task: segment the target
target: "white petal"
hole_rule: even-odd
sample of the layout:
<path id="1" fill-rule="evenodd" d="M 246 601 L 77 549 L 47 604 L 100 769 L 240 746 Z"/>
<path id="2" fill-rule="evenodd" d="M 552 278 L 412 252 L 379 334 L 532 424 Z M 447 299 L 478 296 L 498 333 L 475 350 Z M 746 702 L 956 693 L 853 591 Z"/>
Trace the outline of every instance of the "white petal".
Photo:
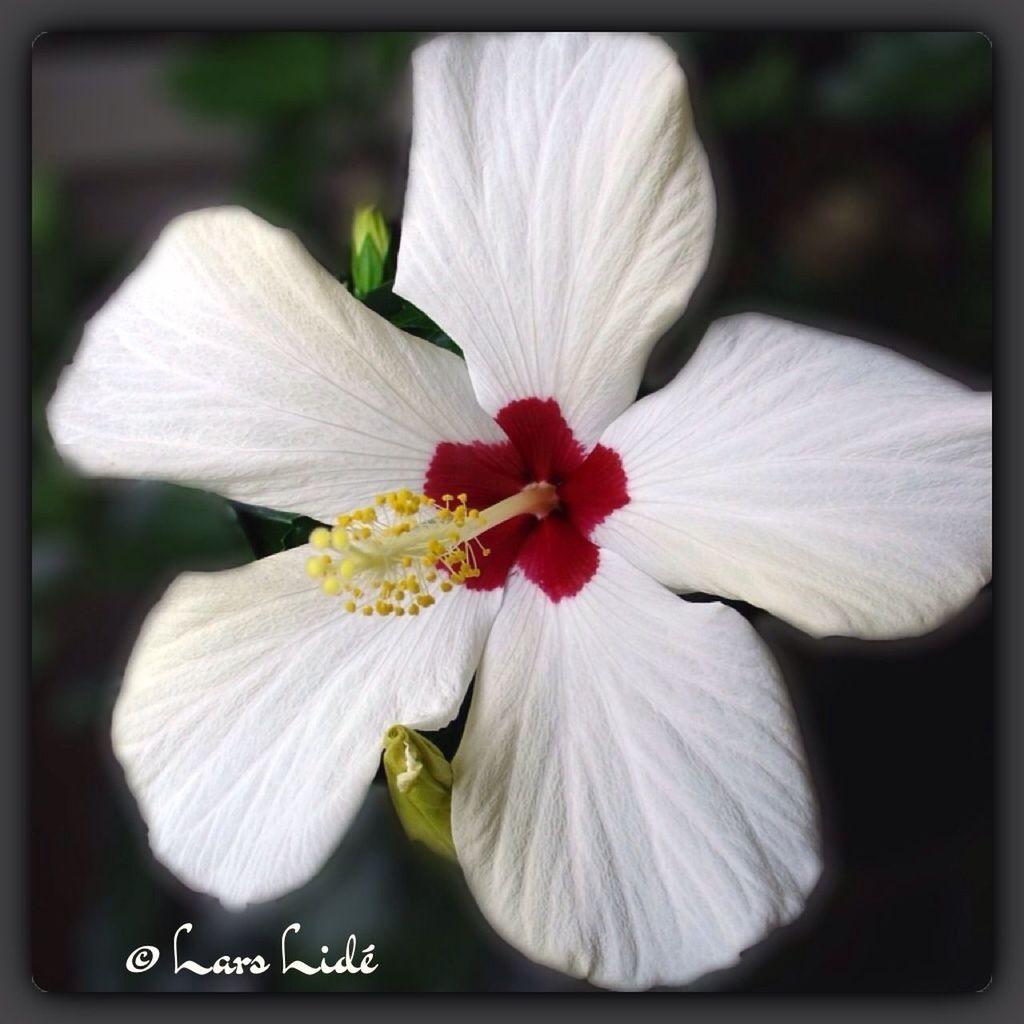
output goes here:
<path id="1" fill-rule="evenodd" d="M 673 383 L 634 406 L 606 431 L 601 441 L 619 452 L 627 474 L 630 501 L 595 530 L 595 541 L 613 548 L 669 586 L 749 601 L 815 635 L 834 634 L 876 638 L 916 635 L 932 629 L 969 601 L 991 575 L 991 394 L 976 392 L 887 349 L 764 316 L 745 315 L 717 322 Z"/>
<path id="2" fill-rule="evenodd" d="M 294 236 L 241 209 L 214 209 L 184 215 L 166 228 L 145 260 L 87 326 L 76 360 L 64 373 L 49 411 L 51 432 L 61 453 L 85 472 L 102 475 L 152 477 L 201 486 L 242 501 L 303 512 L 324 520 L 361 502 L 378 490 L 401 486 L 419 488 L 437 441 L 503 437 L 475 403 L 464 364 L 457 357 L 399 332 L 350 296 L 303 248 Z"/>
<path id="3" fill-rule="evenodd" d="M 538 961 L 614 989 L 686 983 L 706 972 L 733 964 L 741 951 L 798 914 L 820 874 L 815 809 L 788 700 L 770 655 L 741 615 L 718 603 L 685 603 L 611 552 L 602 550 L 598 573 L 576 597 L 554 604 L 521 577 L 513 577 L 485 650 L 465 734 L 455 762 L 453 829 L 457 851 L 470 886 L 490 922 L 507 940 Z"/>
<path id="4" fill-rule="evenodd" d="M 530 34 L 505 36 L 445 36 L 414 53 L 414 134 L 395 289 L 426 312 L 463 347 L 480 403 L 493 414 L 510 400 L 526 396 L 555 397 L 578 437 L 588 444 L 634 399 L 646 358 L 655 340 L 681 312 L 706 264 L 713 233 L 714 196 L 705 154 L 693 126 L 684 77 L 671 48 L 653 37 L 610 34 Z"/>
<path id="5" fill-rule="evenodd" d="M 155 856 L 188 884 L 233 906 L 269 899 L 304 883 L 320 868 L 356 812 L 378 767 L 383 731 L 394 721 L 427 729 L 443 727 L 457 712 L 499 601 L 497 593 L 452 592 L 422 616 L 397 619 L 348 615 L 304 575 L 304 554 L 294 549 L 227 572 L 180 576 L 148 618 L 128 666 L 114 715 L 114 748 L 141 809 Z"/>

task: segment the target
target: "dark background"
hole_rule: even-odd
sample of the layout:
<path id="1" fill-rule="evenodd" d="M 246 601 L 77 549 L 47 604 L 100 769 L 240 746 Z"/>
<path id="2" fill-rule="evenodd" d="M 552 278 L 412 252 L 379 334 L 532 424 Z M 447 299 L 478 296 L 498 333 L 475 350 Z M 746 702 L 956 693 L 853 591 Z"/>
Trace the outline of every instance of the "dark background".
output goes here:
<path id="1" fill-rule="evenodd" d="M 79 480 L 60 464 L 49 441 L 42 411 L 89 318 L 173 214 L 209 204 L 236 200 L 293 229 L 332 271 L 345 276 L 349 217 L 355 202 L 376 199 L 398 227 L 409 132 L 408 57 L 414 34 L 274 35 L 46 35 L 36 42 L 32 62 L 32 550 L 31 913 L 34 980 L 48 990 L 268 988 L 506 990 L 585 987 L 526 961 L 489 932 L 457 872 L 406 843 L 380 785 L 321 876 L 288 898 L 235 915 L 185 889 L 149 858 L 140 821 L 109 750 L 109 715 L 122 667 L 147 610 L 178 570 L 236 565 L 253 555 L 236 515 L 217 497 L 167 485 Z M 671 377 L 713 318 L 746 308 L 770 311 L 890 344 L 980 387 L 989 387 L 992 355 L 992 51 L 983 36 L 967 33 L 722 33 L 670 34 L 690 78 L 698 124 L 712 159 L 721 211 L 712 267 L 684 318 L 655 351 L 643 387 L 658 387 Z M 798 709 L 825 815 L 829 870 L 804 919 L 745 958 L 747 966 L 702 981 L 698 988 L 755 991 L 942 992 L 982 989 L 994 970 L 994 695 L 989 592 L 931 638 L 910 642 L 812 641 L 762 613 L 743 607 L 780 660 Z M 304 926 L 295 948 L 314 961 L 323 942 L 339 955 L 349 932 L 376 945 L 380 969 L 368 978 L 281 976 L 276 969 L 280 932 L 292 920 Z M 169 965 L 172 932 L 185 920 L 195 923 L 186 954 L 206 963 L 222 953 L 263 953 L 276 967 L 258 978 L 175 977 Z M 165 958 L 147 975 L 125 972 L 127 953 L 141 944 L 157 944 Z M 441 738 L 449 751 L 457 744 L 457 725 Z"/>

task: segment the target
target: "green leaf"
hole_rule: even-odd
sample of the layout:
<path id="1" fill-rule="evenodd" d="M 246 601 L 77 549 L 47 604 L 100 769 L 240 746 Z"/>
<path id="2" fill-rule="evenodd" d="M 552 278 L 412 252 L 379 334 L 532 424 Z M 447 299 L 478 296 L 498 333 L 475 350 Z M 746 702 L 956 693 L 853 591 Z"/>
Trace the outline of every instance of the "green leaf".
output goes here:
<path id="1" fill-rule="evenodd" d="M 399 306 L 391 317 L 391 323 L 409 332 L 427 332 L 438 331 L 437 325 L 419 309 L 401 299 Z"/>
<path id="2" fill-rule="evenodd" d="M 231 506 L 255 556 L 260 558 L 296 547 L 307 542 L 311 531 L 322 524 L 309 517 L 231 501 Z"/>
<path id="3" fill-rule="evenodd" d="M 53 177 L 42 171 L 33 171 L 31 183 L 31 235 L 32 249 L 34 253 L 48 249 L 56 239 L 60 220 L 60 197 L 58 187 Z"/>
<path id="4" fill-rule="evenodd" d="M 464 358 L 461 348 L 439 327 L 419 309 L 393 292 L 393 280 L 363 296 L 359 296 L 366 305 L 400 329 Z"/>
<path id="5" fill-rule="evenodd" d="M 745 123 L 767 120 L 784 113 L 794 105 L 799 91 L 799 73 L 796 62 L 792 54 L 774 45 L 766 45 L 753 59 L 740 70 L 724 76 L 710 92 L 709 107 L 716 122 L 724 128 Z"/>
<path id="6" fill-rule="evenodd" d="M 910 116 L 949 118 L 974 107 L 990 94 L 992 81 L 992 50 L 987 38 L 976 32 L 879 32 L 863 37 L 847 64 L 822 81 L 817 97 L 818 107 L 827 115 L 863 117 Z"/>
<path id="7" fill-rule="evenodd" d="M 204 40 L 173 62 L 169 69 L 168 84 L 172 94 L 183 107 L 205 116 L 254 120 L 272 118 L 316 105 L 326 100 L 330 94 L 333 45 L 330 35 L 319 33 L 278 32 L 251 32 L 220 35 Z"/>
<path id="8" fill-rule="evenodd" d="M 312 184 L 314 176 L 322 165 L 322 150 L 311 128 L 304 117 L 296 117 L 265 132 L 241 181 L 241 197 L 243 204 L 268 219 L 289 222 L 301 221 L 308 213 L 313 193 Z"/>
<path id="9" fill-rule="evenodd" d="M 968 167 L 967 178 L 966 212 L 969 226 L 974 235 L 981 240 L 987 241 L 991 238 L 992 228 L 992 179 L 993 175 L 992 152 L 992 140 L 990 132 L 985 132 L 975 143 Z"/>

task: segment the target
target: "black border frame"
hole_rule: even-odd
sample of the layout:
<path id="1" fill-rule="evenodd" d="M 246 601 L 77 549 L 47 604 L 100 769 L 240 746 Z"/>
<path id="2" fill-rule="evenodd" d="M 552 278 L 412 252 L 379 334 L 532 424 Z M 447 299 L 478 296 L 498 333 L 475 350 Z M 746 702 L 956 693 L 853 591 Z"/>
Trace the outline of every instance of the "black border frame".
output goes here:
<path id="1" fill-rule="evenodd" d="M 994 289 L 998 338 L 995 368 L 1010 389 L 1021 376 L 1022 349 L 1024 290 L 1007 287 L 1024 227 L 1013 183 L 1024 180 L 1021 137 L 1010 130 L 1024 72 L 1024 7 L 995 0 L 910 0 L 896 8 L 883 0 L 861 0 L 847 7 L 818 5 L 809 0 L 777 0 L 768 11 L 751 0 L 689 0 L 679 7 L 662 0 L 631 0 L 628 19 L 619 6 L 590 4 L 575 16 L 534 0 L 517 0 L 512 16 L 462 0 L 433 0 L 428 11 L 409 0 L 377 0 L 371 23 L 365 8 L 294 0 L 286 7 L 251 1 L 242 22 L 195 0 L 178 0 L 166 15 L 158 4 L 141 8 L 122 0 L 91 4 L 87 11 L 70 3 L 38 0 L 10 12 L 2 38 L 5 83 L 3 172 L 10 200 L 3 208 L 5 314 L 12 320 L 5 347 L 4 455 L 12 500 L 4 503 L 4 537 L 14 540 L 13 572 L 4 573 L 2 622 L 15 663 L 6 683 L 1 770 L 4 811 L 0 953 L 0 1004 L 8 1021 L 61 1020 L 145 1013 L 155 1020 L 175 1020 L 185 1008 L 167 1004 L 174 995 L 43 995 L 31 982 L 27 941 L 28 913 L 26 820 L 27 698 L 29 691 L 29 629 L 21 587 L 30 590 L 28 422 L 28 270 L 30 154 L 29 145 L 31 46 L 45 30 L 273 28 L 374 29 L 403 28 L 455 29 L 568 28 L 655 30 L 709 28 L 968 29 L 982 32 L 993 46 L 996 222 L 993 233 L 997 256 Z M 994 519 L 1002 561 L 996 616 L 999 750 L 997 786 L 998 896 L 996 963 L 992 982 L 978 995 L 937 997 L 733 996 L 695 993 L 616 996 L 644 1000 L 646 1014 L 756 1016 L 762 1021 L 832 1018 L 838 1021 L 891 1016 L 930 1021 L 1015 1019 L 1024 1003 L 1024 971 L 1014 970 L 1024 958 L 1024 898 L 1015 865 L 1024 863 L 1021 814 L 1024 747 L 1013 740 L 1024 702 L 1016 683 L 1022 632 L 1011 628 L 1021 609 L 1017 545 L 1007 524 L 1020 520 L 1016 483 L 997 483 Z M 350 994 L 344 1003 L 301 995 L 305 1016 L 414 1014 L 419 1020 L 445 1020 L 482 1011 L 503 1016 L 540 1010 L 600 1017 L 623 1010 L 609 1000 L 569 994 L 530 994 L 528 1007 L 482 995 L 413 997 Z M 293 996 L 219 998 L 213 993 L 190 993 L 189 1015 L 261 1018 L 290 1010 Z M 995 415 L 1000 439 L 1023 435 L 1021 404 L 996 400 Z M 997 472 L 1009 472 L 1013 448 L 1001 439 L 996 448 Z"/>

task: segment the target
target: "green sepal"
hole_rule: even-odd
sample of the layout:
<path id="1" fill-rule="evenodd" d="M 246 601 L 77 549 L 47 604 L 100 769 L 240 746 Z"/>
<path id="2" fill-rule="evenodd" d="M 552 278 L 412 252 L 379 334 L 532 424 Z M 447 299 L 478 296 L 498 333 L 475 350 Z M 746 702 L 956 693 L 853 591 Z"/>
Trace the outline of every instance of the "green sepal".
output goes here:
<path id="1" fill-rule="evenodd" d="M 375 206 L 369 205 L 356 208 L 352 225 L 350 273 L 353 293 L 360 299 L 383 283 L 385 266 L 390 247 L 390 234 L 383 216 Z"/>
<path id="2" fill-rule="evenodd" d="M 387 729 L 383 739 L 383 762 L 389 792 L 398 817 L 407 835 L 415 841 L 421 842 L 434 852 L 453 861 L 457 859 L 451 831 L 451 796 L 453 773 L 451 766 L 439 749 L 427 739 L 412 729 L 396 724 Z"/>
<path id="3" fill-rule="evenodd" d="M 353 294 L 358 298 L 362 298 L 369 292 L 379 287 L 383 279 L 383 262 L 371 242 L 367 240 L 358 251 L 353 250 L 350 269 Z"/>

